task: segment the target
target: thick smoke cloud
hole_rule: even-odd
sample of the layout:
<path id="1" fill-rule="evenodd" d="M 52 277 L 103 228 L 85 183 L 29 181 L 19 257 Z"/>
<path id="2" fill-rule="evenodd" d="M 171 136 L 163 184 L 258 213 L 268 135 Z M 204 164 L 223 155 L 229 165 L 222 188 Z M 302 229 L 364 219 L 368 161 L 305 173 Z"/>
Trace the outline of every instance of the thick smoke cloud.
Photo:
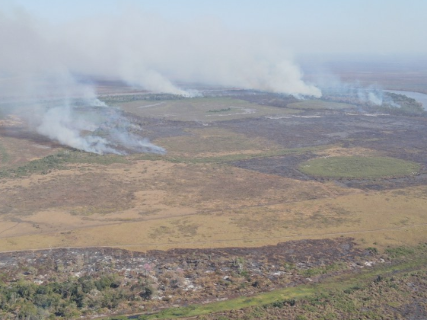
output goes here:
<path id="1" fill-rule="evenodd" d="M 140 142 L 130 123 L 124 125 L 125 119 L 117 109 L 113 111 L 96 98 L 95 90 L 88 84 L 77 81 L 73 75 L 101 77 L 111 79 L 118 79 L 150 91 L 175 94 L 189 97 L 194 96 L 194 92 L 180 87 L 177 83 L 196 83 L 253 89 L 296 95 L 320 96 L 322 92 L 318 88 L 303 81 L 299 68 L 292 61 L 284 45 L 271 38 L 235 32 L 227 29 L 217 21 L 207 19 L 189 22 L 171 21 L 132 8 L 114 16 L 99 17 L 51 26 L 24 12 L 18 10 L 11 15 L 0 13 L 0 40 L 2 44 L 0 55 L 0 95 L 4 101 L 13 100 L 22 102 L 21 107 L 15 107 L 15 111 L 22 115 L 31 114 L 27 121 L 37 132 L 75 148 L 100 153 L 110 152 L 119 153 L 125 152 L 118 147 L 124 143 L 125 148 L 139 151 L 164 152 L 146 140 Z M 111 117 L 121 124 L 119 129 L 111 122 L 108 132 L 101 136 L 86 133 L 94 131 L 100 123 L 81 113 L 79 109 L 82 105 L 91 108 L 105 108 L 104 117 Z"/>
<path id="2" fill-rule="evenodd" d="M 216 85 L 231 86 L 300 95 L 321 96 L 320 90 L 303 82 L 301 72 L 291 59 L 285 45 L 265 36 L 241 33 L 229 30 L 213 19 L 187 22 L 166 20 L 159 16 L 142 12 L 134 7 L 114 17 L 102 17 L 95 19 L 82 20 L 65 27 L 65 38 L 68 42 L 61 46 L 67 48 L 67 52 L 74 51 L 73 57 L 64 53 L 68 65 L 81 72 L 118 77 L 132 84 L 139 85 L 149 90 L 180 94 L 187 94 L 173 83 L 178 82 L 198 82 Z M 73 43 L 72 48 L 66 46 Z M 82 59 L 75 59 L 76 55 Z"/>

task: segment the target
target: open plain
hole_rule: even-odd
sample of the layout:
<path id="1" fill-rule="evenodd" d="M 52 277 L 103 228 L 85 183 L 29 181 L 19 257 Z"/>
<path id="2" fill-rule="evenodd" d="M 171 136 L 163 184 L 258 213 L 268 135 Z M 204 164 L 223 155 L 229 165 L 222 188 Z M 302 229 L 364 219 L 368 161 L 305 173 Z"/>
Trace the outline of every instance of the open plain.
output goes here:
<path id="1" fill-rule="evenodd" d="M 137 133 L 167 150 L 166 154 L 95 155 L 67 148 L 28 131 L 19 119 L 5 116 L 1 122 L 0 219 L 0 247 L 1 251 L 64 247 L 111 246 L 137 250 L 202 247 L 255 246 L 299 239 L 327 238 L 351 235 L 362 246 L 412 245 L 424 239 L 427 223 L 424 210 L 427 206 L 427 135 L 427 121 L 425 117 L 404 116 L 384 114 L 355 105 L 317 100 L 294 101 L 286 96 L 255 92 L 229 91 L 202 98 L 184 99 L 172 96 L 162 99 L 148 95 L 134 96 L 109 96 L 105 98 L 109 104 L 121 107 L 128 119 L 143 129 Z M 383 170 L 365 170 L 375 165 Z"/>

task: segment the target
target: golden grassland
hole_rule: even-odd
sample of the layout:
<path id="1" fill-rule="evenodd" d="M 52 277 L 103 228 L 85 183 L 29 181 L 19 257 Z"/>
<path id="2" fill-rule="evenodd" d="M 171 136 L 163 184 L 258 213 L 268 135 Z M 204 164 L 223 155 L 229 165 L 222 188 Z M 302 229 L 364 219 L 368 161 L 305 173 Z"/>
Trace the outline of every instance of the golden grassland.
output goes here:
<path id="1" fill-rule="evenodd" d="M 136 250 L 163 249 L 182 247 L 193 248 L 203 247 L 260 246 L 289 240 L 351 236 L 362 246 L 384 248 L 390 245 L 412 245 L 426 240 L 427 222 L 427 186 L 385 191 L 365 191 L 343 187 L 330 182 L 304 181 L 237 168 L 215 159 L 232 155 L 261 154 L 278 149 L 275 144 L 261 139 L 245 140 L 242 135 L 214 128 L 191 129 L 189 136 L 159 139 L 155 142 L 170 149 L 169 155 L 151 160 L 143 160 L 137 155 L 127 157 L 122 161 L 74 161 L 45 174 L 38 172 L 18 177 L 3 177 L 0 182 L 0 250 L 5 251 L 57 247 L 112 246 Z M 349 149 L 338 146 L 327 146 L 320 149 L 308 150 L 320 156 L 379 155 L 376 151 L 360 148 Z M 170 161 L 167 157 L 176 155 L 187 157 L 202 157 L 214 160 L 197 163 L 182 161 Z M 58 150 L 36 148 L 32 158 L 39 158 Z M 17 151 L 2 140 L 4 152 L 14 157 Z M 25 140 L 21 140 L 19 147 L 24 147 Z"/>
<path id="2" fill-rule="evenodd" d="M 237 168 L 188 165 L 140 161 L 131 169 L 114 167 L 104 170 L 104 176 L 96 177 L 105 180 L 117 176 L 137 189 L 128 208 L 120 208 L 121 203 L 110 203 L 108 209 L 102 208 L 104 196 L 91 194 L 99 203 L 86 203 L 87 199 L 74 199 L 72 194 L 68 194 L 75 206 L 70 205 L 37 209 L 37 201 L 33 199 L 34 211 L 24 214 L 4 214 L 1 218 L 0 250 L 10 250 L 78 246 L 116 246 L 139 250 L 187 247 L 256 246 L 296 239 L 332 237 L 343 235 L 355 237 L 362 245 L 382 247 L 388 245 L 414 244 L 424 239 L 427 226 L 425 211 L 427 204 L 427 187 L 415 187 L 402 190 L 367 192 L 343 189 L 330 184 L 294 181 L 285 178 L 250 172 Z M 66 179 L 71 175 L 60 172 L 43 182 L 42 189 L 57 179 Z M 38 177 L 34 175 L 19 187 L 28 190 Z M 138 175 L 142 168 L 147 168 L 147 173 Z"/>

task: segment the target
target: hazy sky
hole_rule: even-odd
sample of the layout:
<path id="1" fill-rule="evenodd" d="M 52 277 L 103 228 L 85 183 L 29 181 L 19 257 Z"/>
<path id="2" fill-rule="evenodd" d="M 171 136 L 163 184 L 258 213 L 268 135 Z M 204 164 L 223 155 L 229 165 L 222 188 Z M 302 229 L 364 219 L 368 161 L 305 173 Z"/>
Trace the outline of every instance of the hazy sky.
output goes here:
<path id="1" fill-rule="evenodd" d="M 373 53 L 377 54 L 400 53 L 427 53 L 426 33 L 427 29 L 427 0 L 298 0 L 218 0 L 214 1 L 192 0 L 142 0 L 138 1 L 90 0 L 0 0 L 0 11 L 8 11 L 17 6 L 24 8 L 30 13 L 50 23 L 59 24 L 83 18 L 105 15 L 116 15 L 128 6 L 139 7 L 147 13 L 153 13 L 170 21 L 194 23 L 194 27 L 202 23 L 211 23 L 215 21 L 235 31 L 252 32 L 276 37 L 278 41 L 284 42 L 290 51 L 296 53 L 302 52 L 309 53 L 325 52 L 330 53 Z"/>

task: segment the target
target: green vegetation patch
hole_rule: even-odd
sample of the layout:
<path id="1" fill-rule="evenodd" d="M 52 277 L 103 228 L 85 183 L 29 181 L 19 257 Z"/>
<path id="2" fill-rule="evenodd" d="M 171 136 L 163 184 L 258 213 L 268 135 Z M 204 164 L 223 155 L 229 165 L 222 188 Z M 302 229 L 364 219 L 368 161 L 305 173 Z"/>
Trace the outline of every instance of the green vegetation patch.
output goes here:
<path id="1" fill-rule="evenodd" d="M 15 168 L 7 168 L 0 170 L 0 178 L 11 178 L 27 176 L 34 174 L 46 174 L 54 170 L 62 170 L 67 168 L 67 164 L 75 164 L 79 163 L 108 165 L 114 163 L 124 163 L 127 161 L 124 157 L 116 155 L 101 155 L 79 151 L 70 151 L 66 150 L 40 159 L 34 160 L 22 166 Z"/>
<path id="2" fill-rule="evenodd" d="M 338 157 L 318 158 L 309 160 L 300 164 L 299 169 L 303 172 L 309 175 L 322 177 L 341 178 L 375 178 L 388 177 L 405 176 L 410 175 L 420 170 L 420 165 L 412 162 L 394 158 L 384 157 L 373 157 L 351 156 L 349 157 L 343 156 Z"/>
<path id="3" fill-rule="evenodd" d="M 301 274 L 305 277 L 311 277 L 315 276 L 329 273 L 335 271 L 337 271 L 345 269 L 346 265 L 343 263 L 338 263 L 340 262 L 336 263 L 333 263 L 333 264 L 321 267 L 315 267 L 307 269 L 302 270 Z"/>
<path id="4" fill-rule="evenodd" d="M 385 250 L 385 253 L 389 256 L 393 258 L 397 258 L 401 257 L 410 256 L 414 254 L 414 250 L 413 248 L 403 247 L 397 247 L 395 248 L 389 248 Z"/>

